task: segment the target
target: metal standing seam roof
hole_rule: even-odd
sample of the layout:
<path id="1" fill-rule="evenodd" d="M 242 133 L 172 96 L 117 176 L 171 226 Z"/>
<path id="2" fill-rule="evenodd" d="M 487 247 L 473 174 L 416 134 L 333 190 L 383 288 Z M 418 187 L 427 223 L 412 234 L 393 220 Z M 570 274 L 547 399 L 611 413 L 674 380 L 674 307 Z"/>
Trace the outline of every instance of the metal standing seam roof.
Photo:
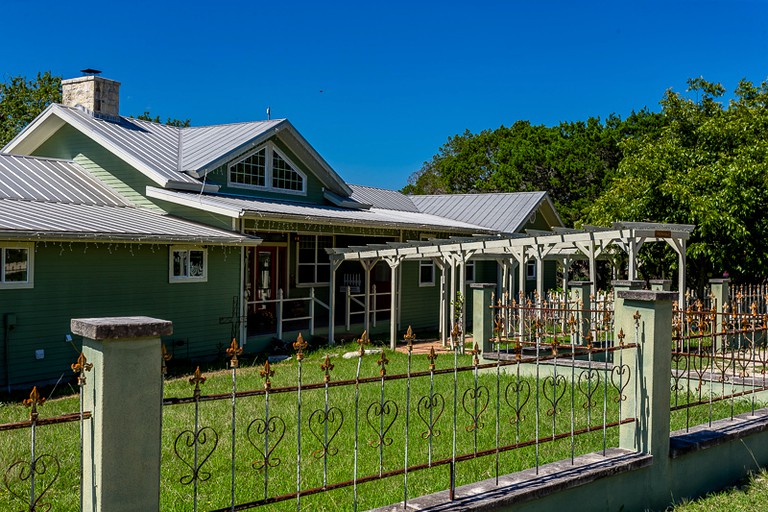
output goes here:
<path id="1" fill-rule="evenodd" d="M 266 133 L 284 121 L 282 118 L 275 120 L 207 126 L 182 128 L 181 133 L 181 148 L 180 171 L 188 170 L 195 171 L 204 167 L 224 155 L 240 149 L 250 141 Z"/>
<path id="2" fill-rule="evenodd" d="M 25 200 L 79 204 L 118 206 L 129 206 L 132 204 L 101 182 L 75 162 L 65 160 L 20 156 L 0 153 L 0 199 Z"/>
<path id="3" fill-rule="evenodd" d="M 339 225 L 364 225 L 390 227 L 408 229 L 423 228 L 465 233 L 487 233 L 492 230 L 477 225 L 417 212 L 392 210 L 373 207 L 367 210 L 358 210 L 306 203 L 276 201 L 219 195 L 189 193 L 148 187 L 147 194 L 151 197 L 177 203 L 223 213 L 227 212 L 234 217 L 269 218 L 320 222 Z"/>
<path id="4" fill-rule="evenodd" d="M 260 239 L 198 224 L 134 206 L 73 161 L 12 155 L 0 153 L 0 238 L 58 238 L 148 241 L 172 241 L 216 243 L 228 245 L 257 244 Z"/>
<path id="5" fill-rule="evenodd" d="M 180 148 L 180 128 L 152 122 L 122 117 L 117 120 L 105 120 L 78 109 L 55 104 L 48 108 L 54 108 L 55 113 L 113 149 L 117 149 L 126 153 L 128 157 L 141 163 L 143 167 L 155 174 L 156 182 L 174 181 L 200 185 L 199 180 L 178 171 Z"/>
<path id="6" fill-rule="evenodd" d="M 405 195 L 398 191 L 358 185 L 349 185 L 353 192 L 350 198 L 361 203 L 373 205 L 373 207 L 391 210 L 411 212 L 420 212 L 419 208 L 416 206 L 409 196 Z M 472 222 L 474 225 L 479 223 Z"/>
<path id="7" fill-rule="evenodd" d="M 408 197 L 419 210 L 426 213 L 460 221 L 474 223 L 501 233 L 512 233 L 519 232 L 546 197 L 546 192 L 520 192 L 516 193 L 466 194 L 431 195 L 413 195 Z"/>

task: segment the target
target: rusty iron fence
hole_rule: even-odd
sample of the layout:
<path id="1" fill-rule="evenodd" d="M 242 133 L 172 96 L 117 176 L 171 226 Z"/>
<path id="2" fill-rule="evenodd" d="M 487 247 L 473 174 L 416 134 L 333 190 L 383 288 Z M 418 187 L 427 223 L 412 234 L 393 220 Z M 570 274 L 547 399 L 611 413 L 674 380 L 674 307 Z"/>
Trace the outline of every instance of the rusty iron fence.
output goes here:
<path id="1" fill-rule="evenodd" d="M 672 371 L 672 410 L 685 410 L 685 429 L 690 427 L 690 411 L 696 407 L 704 407 L 710 426 L 714 416 L 713 410 L 717 404 L 725 404 L 727 414 L 733 418 L 737 401 L 748 401 L 752 414 L 758 406 L 759 393 L 768 390 L 766 371 L 768 364 L 768 352 L 766 348 L 766 338 L 768 314 L 759 312 L 758 301 L 747 305 L 737 293 L 738 301 L 735 305 L 725 304 L 718 313 L 716 301 L 711 302 L 708 308 L 703 301 L 692 301 L 683 310 L 675 303 L 673 326 Z"/>
<path id="2" fill-rule="evenodd" d="M 490 476 L 498 479 L 500 474 L 541 466 L 544 448 L 560 442 L 560 459 L 574 459 L 586 445 L 585 436 L 593 438 L 590 447 L 605 450 L 618 444 L 618 426 L 635 421 L 635 412 L 622 409 L 627 385 L 634 377 L 623 352 L 636 346 L 636 333 L 614 340 L 611 309 L 579 310 L 574 303 L 564 306 L 495 303 L 496 328 L 491 351 L 481 360 L 478 344 L 466 357 L 456 351 L 415 355 L 411 330 L 405 336 L 404 372 L 392 373 L 386 351 L 370 357 L 366 333 L 359 340 L 354 375 L 336 375 L 334 360 L 327 356 L 319 362 L 320 381 L 306 381 L 305 343 L 300 335 L 294 344 L 295 358 L 279 367 L 268 361 L 259 368 L 263 389 L 239 390 L 240 348 L 234 340 L 228 350 L 230 391 L 203 395 L 202 386 L 213 377 L 197 372 L 189 379 L 192 395 L 164 399 L 164 413 L 182 407 L 189 426 L 167 434 L 173 446 L 173 460 L 167 462 L 180 485 L 189 487 L 191 510 L 243 510 L 281 502 L 293 502 L 296 510 L 316 510 L 309 498 L 330 491 L 347 491 L 347 505 L 356 511 L 361 504 L 362 485 L 377 483 L 376 493 L 388 492 L 391 500 L 380 505 L 401 501 L 405 508 L 411 495 L 447 488 L 452 499 L 459 480 L 469 483 Z M 291 372 L 289 385 L 275 385 L 275 372 Z M 525 452 L 526 467 L 510 455 Z M 436 490 L 429 491 L 424 481 L 440 482 Z M 227 423 L 222 422 L 226 404 Z"/>
<path id="3" fill-rule="evenodd" d="M 79 423 L 79 465 L 75 481 L 79 488 L 79 492 L 74 499 L 78 510 L 82 508 L 81 501 L 83 495 L 82 476 L 85 467 L 83 457 L 84 423 L 91 420 L 91 412 L 83 409 L 83 388 L 86 382 L 86 372 L 91 371 L 92 366 L 81 352 L 76 363 L 71 365 L 72 371 L 76 373 L 80 396 L 78 412 L 48 417 L 41 417 L 39 409 L 46 401 L 35 386 L 27 399 L 23 400 L 23 405 L 30 408 L 29 420 L 0 424 L 0 432 L 17 433 L 17 437 L 7 437 L 6 442 L 18 443 L 13 448 L 7 445 L 3 453 L 22 452 L 23 456 L 18 456 L 14 453 L 7 466 L 3 468 L 3 487 L 8 500 L 2 510 L 23 510 L 27 512 L 52 511 L 51 495 L 57 490 L 61 493 L 62 489 L 53 489 L 65 471 L 72 471 L 61 462 L 73 454 L 59 453 L 63 448 L 56 443 L 41 443 L 41 437 L 45 437 L 41 432 L 46 426 Z M 27 450 L 23 445 L 24 431 L 28 431 Z M 67 488 L 65 492 L 71 495 L 73 489 Z M 52 452 L 50 448 L 59 448 L 58 452 Z"/>

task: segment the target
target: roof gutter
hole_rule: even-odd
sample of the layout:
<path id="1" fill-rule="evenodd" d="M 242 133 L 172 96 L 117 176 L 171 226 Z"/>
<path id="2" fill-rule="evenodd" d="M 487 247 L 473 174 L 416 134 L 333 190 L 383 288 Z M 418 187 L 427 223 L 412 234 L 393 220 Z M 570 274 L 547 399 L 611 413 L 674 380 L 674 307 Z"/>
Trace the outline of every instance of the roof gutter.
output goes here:
<path id="1" fill-rule="evenodd" d="M 8 240 L 48 241 L 82 243 L 87 242 L 110 243 L 164 244 L 174 244 L 178 243 L 229 246 L 256 246 L 262 243 L 262 238 L 250 236 L 214 237 L 206 236 L 177 236 L 134 234 L 124 233 L 89 233 L 67 232 L 23 231 L 0 231 L 0 238 Z"/>

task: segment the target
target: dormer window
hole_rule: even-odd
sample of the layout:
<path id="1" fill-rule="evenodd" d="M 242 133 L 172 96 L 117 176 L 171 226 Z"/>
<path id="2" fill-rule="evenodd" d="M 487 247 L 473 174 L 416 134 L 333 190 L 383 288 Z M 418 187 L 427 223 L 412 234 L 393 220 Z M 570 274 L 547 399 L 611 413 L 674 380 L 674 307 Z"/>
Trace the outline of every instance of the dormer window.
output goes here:
<path id="1" fill-rule="evenodd" d="M 228 165 L 228 178 L 229 186 L 273 191 L 285 193 L 306 195 L 306 175 L 301 172 L 272 143 L 268 143 L 246 154 L 242 158 Z"/>

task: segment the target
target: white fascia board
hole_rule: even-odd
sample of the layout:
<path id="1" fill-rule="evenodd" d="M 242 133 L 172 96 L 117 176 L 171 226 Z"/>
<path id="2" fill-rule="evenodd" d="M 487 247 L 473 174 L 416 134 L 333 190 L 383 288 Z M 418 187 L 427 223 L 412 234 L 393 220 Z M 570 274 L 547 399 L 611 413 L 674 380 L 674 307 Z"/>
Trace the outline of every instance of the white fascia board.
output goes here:
<path id="1" fill-rule="evenodd" d="M 66 121 L 59 116 L 55 115 L 55 105 L 51 104 L 39 115 L 10 141 L 1 151 L 7 153 L 25 154 L 29 155 L 51 136 L 55 132 L 64 125 Z"/>
<path id="2" fill-rule="evenodd" d="M 119 147 L 106 140 L 96 132 L 91 130 L 76 119 L 68 115 L 66 109 L 60 108 L 56 105 L 51 105 L 54 107 L 53 111 L 66 122 L 88 137 L 92 139 L 110 152 L 136 169 L 153 181 L 162 187 L 166 186 L 169 180 L 158 175 L 154 170 L 124 151 Z"/>
<path id="3" fill-rule="evenodd" d="M 233 218 L 239 218 L 243 216 L 243 210 L 239 208 L 229 208 L 222 206 L 203 202 L 201 196 L 189 197 L 181 197 L 162 189 L 148 186 L 146 192 L 147 197 L 166 201 L 172 203 L 208 212 L 222 215 Z"/>
<path id="4" fill-rule="evenodd" d="M 169 180 L 167 183 L 166 188 L 174 190 L 178 190 L 198 192 L 210 193 L 214 193 L 219 191 L 220 187 L 219 185 L 211 184 L 207 184 L 199 183 L 199 184 Z"/>

